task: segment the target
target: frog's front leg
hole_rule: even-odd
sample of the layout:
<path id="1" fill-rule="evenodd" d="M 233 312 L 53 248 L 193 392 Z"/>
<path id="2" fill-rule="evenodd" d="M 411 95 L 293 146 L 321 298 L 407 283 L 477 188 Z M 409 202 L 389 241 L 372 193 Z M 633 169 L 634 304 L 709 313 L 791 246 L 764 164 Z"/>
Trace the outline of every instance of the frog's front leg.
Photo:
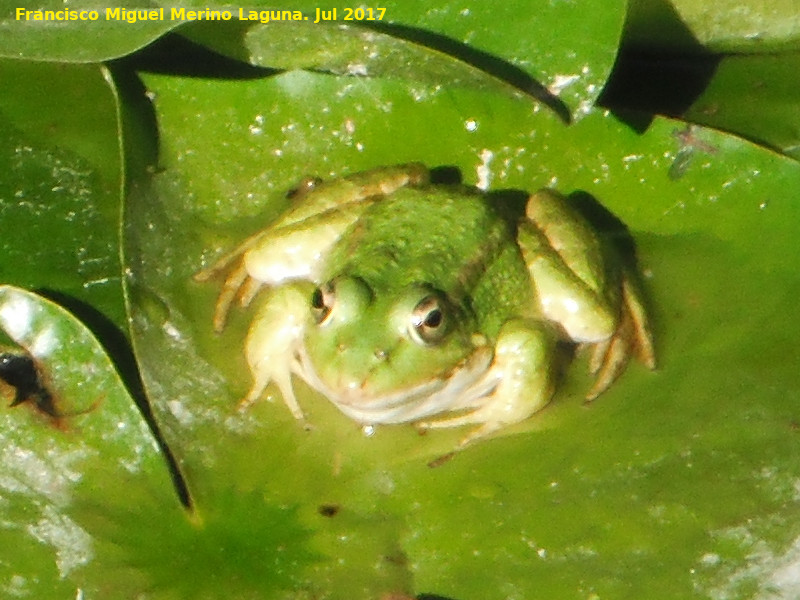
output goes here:
<path id="1" fill-rule="evenodd" d="M 298 371 L 297 357 L 309 313 L 309 300 L 314 288 L 313 284 L 306 282 L 296 282 L 271 289 L 263 304 L 259 308 L 250 327 L 246 340 L 245 354 L 253 379 L 251 389 L 240 404 L 240 408 L 245 409 L 260 398 L 269 383 L 274 382 L 278 387 L 286 404 L 296 419 L 303 420 L 303 413 L 295 398 L 291 381 L 291 374 Z"/>
<path id="2" fill-rule="evenodd" d="M 453 427 L 471 424 L 479 426 L 460 440 L 459 447 L 463 447 L 502 428 L 525 420 L 548 404 L 554 394 L 556 370 L 554 362 L 556 333 L 548 323 L 529 319 L 511 319 L 502 327 L 497 340 L 493 361 L 483 381 L 478 386 L 493 384 L 492 392 L 480 400 L 477 408 L 462 415 L 425 422 L 417 424 L 423 429 Z"/>
<path id="3" fill-rule="evenodd" d="M 651 369 L 655 367 L 652 335 L 633 269 L 621 266 L 623 262 L 609 244 L 604 244 L 591 226 L 561 195 L 549 190 L 541 190 L 531 197 L 526 208 L 526 219 L 519 225 L 518 242 L 532 278 L 543 314 L 562 328 L 571 341 L 594 345 L 590 369 L 597 379 L 586 397 L 591 400 L 607 389 L 622 372 L 633 354 Z"/>

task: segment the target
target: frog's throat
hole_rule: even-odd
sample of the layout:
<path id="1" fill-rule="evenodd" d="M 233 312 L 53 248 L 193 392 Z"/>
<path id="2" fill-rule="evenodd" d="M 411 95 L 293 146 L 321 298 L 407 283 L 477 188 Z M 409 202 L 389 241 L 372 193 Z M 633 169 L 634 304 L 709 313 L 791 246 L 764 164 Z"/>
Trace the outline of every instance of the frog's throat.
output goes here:
<path id="1" fill-rule="evenodd" d="M 390 424 L 414 422 L 438 414 L 472 409 L 479 405 L 481 400 L 492 392 L 500 380 L 490 368 L 494 354 L 487 345 L 476 349 L 452 369 L 436 378 L 415 386 L 378 396 L 370 396 L 361 389 L 346 391 L 332 388 L 320 379 L 313 367 L 305 349 L 300 349 L 297 373 L 313 388 L 325 396 L 349 417 L 363 424 Z"/>

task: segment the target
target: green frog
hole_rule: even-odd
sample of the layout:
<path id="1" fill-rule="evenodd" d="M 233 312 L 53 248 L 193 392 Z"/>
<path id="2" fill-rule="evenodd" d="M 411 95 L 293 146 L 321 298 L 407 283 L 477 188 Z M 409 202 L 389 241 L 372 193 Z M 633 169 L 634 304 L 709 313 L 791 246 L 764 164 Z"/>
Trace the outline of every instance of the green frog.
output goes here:
<path id="1" fill-rule="evenodd" d="M 635 273 L 560 193 L 547 189 L 535 193 L 516 209 L 473 187 L 460 184 L 433 184 L 428 170 L 419 163 L 380 168 L 328 181 L 307 178 L 291 195 L 292 205 L 277 221 L 195 276 L 199 282 L 226 275 L 214 314 L 214 328 L 221 332 L 233 302 L 248 306 L 257 295 L 263 296 L 249 328 L 244 350 L 254 383 L 241 406 L 247 407 L 261 397 L 269 383 L 276 383 L 288 408 L 299 421 L 305 417 L 294 395 L 291 378 L 295 373 L 348 416 L 366 426 L 412 422 L 423 429 L 473 425 L 460 442 L 462 446 L 530 417 L 551 401 L 557 380 L 557 343 L 562 342 L 591 346 L 590 367 L 597 377 L 586 398 L 592 399 L 613 384 L 633 355 L 650 368 L 656 367 L 652 335 Z"/>

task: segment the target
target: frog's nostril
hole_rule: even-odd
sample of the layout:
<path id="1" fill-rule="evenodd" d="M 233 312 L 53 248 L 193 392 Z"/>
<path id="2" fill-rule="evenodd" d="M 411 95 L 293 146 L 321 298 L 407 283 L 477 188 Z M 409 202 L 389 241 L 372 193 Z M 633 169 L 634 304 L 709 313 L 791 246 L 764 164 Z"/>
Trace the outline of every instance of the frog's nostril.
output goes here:
<path id="1" fill-rule="evenodd" d="M 374 352 L 374 357 L 380 361 L 382 361 L 386 360 L 387 354 L 386 350 L 378 349 Z"/>

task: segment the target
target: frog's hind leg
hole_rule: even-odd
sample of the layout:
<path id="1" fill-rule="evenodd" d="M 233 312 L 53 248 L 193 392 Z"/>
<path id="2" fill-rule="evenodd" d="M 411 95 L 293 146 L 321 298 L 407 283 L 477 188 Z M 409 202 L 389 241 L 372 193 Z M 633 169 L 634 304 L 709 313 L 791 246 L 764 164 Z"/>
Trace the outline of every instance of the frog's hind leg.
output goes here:
<path id="1" fill-rule="evenodd" d="M 543 313 L 562 328 L 573 342 L 592 346 L 590 369 L 597 379 L 585 398 L 590 401 L 607 389 L 622 373 L 633 355 L 652 370 L 655 366 L 652 337 L 636 273 L 631 265 L 626 265 L 613 246 L 602 240 L 589 223 L 563 196 L 548 190 L 541 190 L 531 197 L 526 207 L 526 218 L 519 224 L 518 241 L 537 293 Z"/>
<path id="2" fill-rule="evenodd" d="M 539 307 L 546 318 L 555 323 L 575 342 L 599 342 L 610 337 L 617 327 L 616 292 L 601 241 L 589 224 L 568 202 L 564 197 L 550 190 L 542 190 L 530 197 L 526 209 L 526 217 L 518 225 L 517 240 L 536 292 Z"/>
<path id="3" fill-rule="evenodd" d="M 595 345 L 592 349 L 590 360 L 590 372 L 596 376 L 595 383 L 586 395 L 588 401 L 593 400 L 611 386 L 624 370 L 632 354 L 650 370 L 656 369 L 656 361 L 652 333 L 640 291 L 632 273 L 625 272 L 622 279 L 622 293 L 621 312 L 618 326 L 613 336 Z"/>

